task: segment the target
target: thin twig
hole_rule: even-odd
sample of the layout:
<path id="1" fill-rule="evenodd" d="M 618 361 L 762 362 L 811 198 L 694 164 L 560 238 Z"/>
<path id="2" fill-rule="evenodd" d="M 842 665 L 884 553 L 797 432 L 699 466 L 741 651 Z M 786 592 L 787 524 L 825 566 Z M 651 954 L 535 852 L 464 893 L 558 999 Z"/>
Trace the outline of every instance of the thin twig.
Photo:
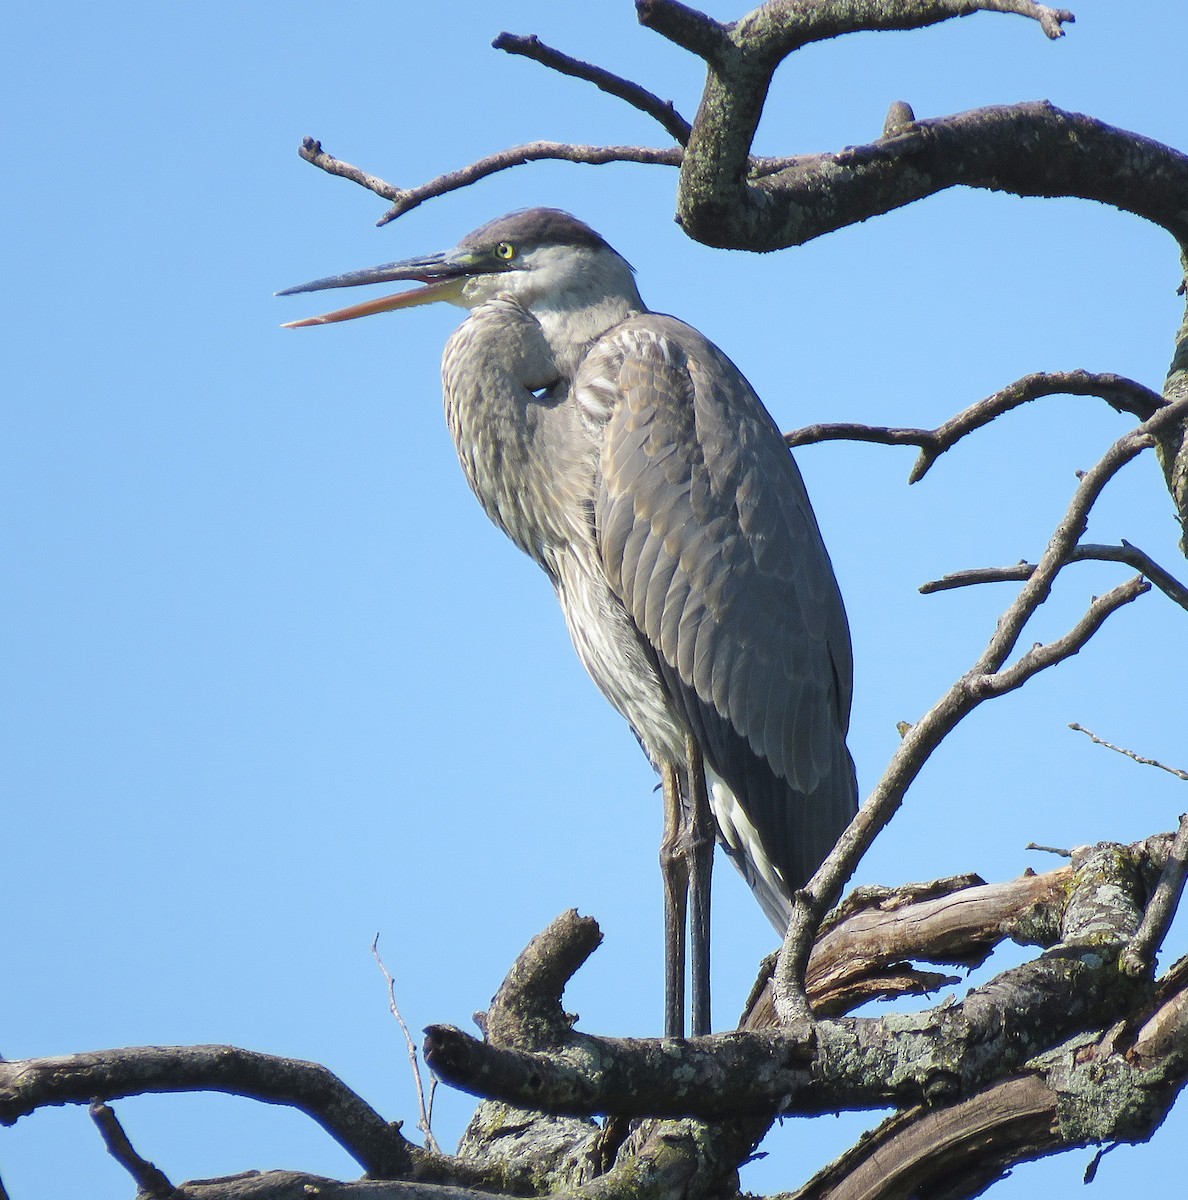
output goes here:
<path id="1" fill-rule="evenodd" d="M 1120 956 L 1119 963 L 1122 970 L 1132 975 L 1144 975 L 1153 968 L 1158 950 L 1175 914 L 1188 872 L 1188 813 L 1180 817 L 1179 827 L 1171 846 L 1162 874 L 1147 906 L 1139 927 L 1129 945 Z"/>
<path id="2" fill-rule="evenodd" d="M 489 175 L 534 161 L 552 160 L 591 165 L 626 162 L 648 165 L 680 166 L 684 152 L 678 147 L 660 149 L 636 146 L 596 146 L 544 141 L 539 141 L 512 147 L 480 159 L 457 171 L 449 172 L 405 192 L 375 224 L 381 227 L 429 199 L 468 186 Z"/>
<path id="3" fill-rule="evenodd" d="M 156 1200 L 165 1200 L 176 1193 L 176 1189 L 162 1171 L 137 1153 L 111 1108 L 101 1101 L 93 1101 L 89 1107 L 89 1113 L 96 1125 L 110 1154 L 130 1174 L 140 1193 Z"/>
<path id="4" fill-rule="evenodd" d="M 1061 857 L 1070 859 L 1073 853 L 1067 849 L 1029 842 L 1025 848 L 1027 850 L 1052 854 Z"/>
<path id="5" fill-rule="evenodd" d="M 515 146 L 480 159 L 458 170 L 446 173 L 413 188 L 399 188 L 326 153 L 318 140 L 307 136 L 299 149 L 301 158 L 327 172 L 355 182 L 392 203 L 392 207 L 375 223 L 381 227 L 432 198 L 466 187 L 492 174 L 533 161 L 554 160 L 595 165 L 617 162 L 628 162 L 652 165 L 679 166 L 684 152 L 678 147 L 661 149 L 633 146 L 594 146 L 542 141 Z"/>
<path id="6" fill-rule="evenodd" d="M 1188 588 L 1140 549 L 1123 539 L 1119 546 L 1099 544 L 1079 544 L 1067 561 L 1108 561 L 1125 563 L 1139 570 L 1157 587 L 1173 601 L 1188 610 Z M 950 573 L 937 580 L 930 581 L 920 586 L 919 591 L 926 594 L 986 583 L 1018 581 L 1025 581 L 1034 573 L 1037 565 L 1023 561 L 1012 566 L 979 568 Z"/>
<path id="7" fill-rule="evenodd" d="M 792 447 L 830 440 L 848 440 L 890 445 L 914 445 L 922 448 L 909 476 L 909 483 L 919 482 L 938 458 L 966 435 L 988 424 L 999 416 L 1030 401 L 1057 394 L 1092 396 L 1103 399 L 1118 412 L 1127 412 L 1147 421 L 1167 403 L 1160 395 L 1136 381 L 1111 373 L 1093 373 L 1082 370 L 1061 372 L 1039 372 L 1030 374 L 968 407 L 934 429 L 880 427 L 849 423 L 822 423 L 804 427 L 786 434 L 785 441 Z"/>
<path id="8" fill-rule="evenodd" d="M 1035 572 L 1003 614 L 982 656 L 905 735 L 877 785 L 805 888 L 795 893 L 791 918 L 773 975 L 773 999 L 780 1022 L 791 1023 L 812 1018 L 804 984 L 808 958 L 819 921 L 837 900 L 861 857 L 898 809 L 906 791 L 940 741 L 983 700 L 1018 686 L 1027 678 L 1077 652 L 1112 611 L 1135 598 L 1149 586 L 1140 578 L 1128 582 L 1094 603 L 1076 627 L 1058 643 L 1031 651 L 1007 671 L 1000 671 L 1025 625 L 1050 593 L 1052 581 L 1071 555 L 1087 524 L 1088 514 L 1107 482 L 1131 459 L 1152 445 L 1162 429 L 1188 414 L 1187 399 L 1168 405 L 1112 445 L 1096 466 L 1084 475 Z"/>
<path id="9" fill-rule="evenodd" d="M 1184 781 L 1188 781 L 1188 772 L 1172 767 L 1157 760 L 1141 756 L 1129 749 L 1117 746 L 1099 737 L 1091 731 L 1078 723 L 1074 722 L 1068 725 L 1071 730 L 1081 732 L 1090 738 L 1093 743 L 1114 751 L 1140 764 L 1153 766 L 1165 771 Z"/>
<path id="10" fill-rule="evenodd" d="M 601 90 L 623 101 L 659 122 L 677 143 L 683 146 L 687 143 L 691 126 L 679 113 L 671 101 L 664 101 L 640 85 L 604 69 L 570 56 L 545 44 L 535 35 L 521 36 L 502 31 L 492 43 L 493 48 L 528 58 L 560 73 L 592 83 Z"/>
<path id="11" fill-rule="evenodd" d="M 426 1102 L 417 1047 L 399 1010 L 395 996 L 395 980 L 387 968 L 378 950 L 379 933 L 377 933 L 371 946 L 371 952 L 388 985 L 389 1009 L 399 1025 L 405 1038 L 417 1096 L 420 1116 L 416 1127 L 424 1134 L 428 1148 L 436 1153 L 443 1153 L 431 1129 L 431 1110 L 433 1092 L 431 1088 L 429 1103 Z"/>

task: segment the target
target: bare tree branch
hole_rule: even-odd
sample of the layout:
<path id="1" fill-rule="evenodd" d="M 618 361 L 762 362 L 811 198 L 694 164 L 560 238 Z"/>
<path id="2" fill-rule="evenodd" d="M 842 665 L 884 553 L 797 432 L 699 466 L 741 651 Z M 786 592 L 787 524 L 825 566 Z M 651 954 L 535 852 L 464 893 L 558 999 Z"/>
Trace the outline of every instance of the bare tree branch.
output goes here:
<path id="1" fill-rule="evenodd" d="M 786 434 L 785 441 L 792 447 L 830 440 L 848 440 L 890 445 L 916 445 L 922 450 L 909 476 L 910 484 L 921 480 L 938 458 L 966 435 L 988 424 L 1000 415 L 1035 399 L 1060 394 L 1091 396 L 1103 399 L 1117 412 L 1128 412 L 1146 421 L 1167 403 L 1160 395 L 1136 381 L 1111 373 L 1092 373 L 1082 370 L 1063 372 L 1040 372 L 1027 375 L 988 397 L 966 408 L 935 429 L 891 428 L 848 423 L 823 423 L 804 427 Z"/>
<path id="2" fill-rule="evenodd" d="M 985 698 L 1018 686 L 1025 678 L 1078 651 L 1111 611 L 1135 598 L 1147 585 L 1140 579 L 1121 586 L 1093 604 L 1084 619 L 1058 643 L 1032 651 L 999 678 L 998 674 L 1030 617 L 1047 598 L 1053 581 L 1085 531 L 1089 512 L 1108 480 L 1142 450 L 1151 447 L 1160 431 L 1188 415 L 1188 398 L 1167 406 L 1112 445 L 1096 466 L 1085 474 L 1039 565 L 1001 618 L 979 661 L 906 733 L 880 781 L 806 887 L 796 893 L 790 922 L 773 976 L 773 997 L 780 1020 L 791 1023 L 812 1018 L 803 982 L 816 925 L 839 898 L 842 889 L 873 840 L 898 809 L 907 789 L 940 741 Z"/>
<path id="3" fill-rule="evenodd" d="M 435 1153 L 441 1154 L 441 1149 L 432 1131 L 431 1124 L 432 1102 L 432 1091 L 427 1105 L 420 1067 L 417 1047 L 398 1007 L 395 995 L 395 980 L 386 966 L 378 950 L 379 936 L 377 932 L 371 947 L 372 954 L 387 983 L 389 1010 L 401 1029 L 406 1045 L 418 1102 L 419 1116 L 417 1127 L 425 1137 L 428 1148 Z"/>
<path id="4" fill-rule="evenodd" d="M 0 1061 L 0 1124 L 9 1125 L 40 1107 L 161 1092 L 215 1091 L 296 1107 L 310 1116 L 372 1175 L 392 1177 L 409 1174 L 419 1150 L 401 1136 L 399 1124 L 390 1124 L 324 1066 L 226 1046 L 174 1047 L 139 1047 L 17 1061 Z"/>
<path id="5" fill-rule="evenodd" d="M 516 146 L 478 160 L 459 170 L 444 174 L 412 189 L 396 187 L 326 153 L 317 139 L 306 137 L 298 151 L 302 158 L 323 170 L 356 183 L 392 202 L 392 206 L 377 222 L 378 227 L 384 225 L 432 198 L 466 187 L 492 174 L 533 161 L 556 160 L 599 165 L 614 162 L 626 162 L 672 166 L 679 165 L 683 153 L 680 148 L 658 149 L 630 146 L 588 146 L 542 141 Z"/>
<path id="6" fill-rule="evenodd" d="M 89 1112 L 99 1131 L 110 1154 L 128 1171 L 138 1188 L 138 1193 L 156 1200 L 166 1200 L 175 1194 L 176 1190 L 162 1171 L 139 1155 L 135 1150 L 111 1108 L 104 1103 L 96 1101 L 90 1105 Z"/>
<path id="7" fill-rule="evenodd" d="M 660 34 L 672 42 L 712 64 L 716 63 L 728 44 L 728 28 L 707 15 L 676 0 L 636 0 L 637 18 L 640 24 Z"/>
<path id="8" fill-rule="evenodd" d="M 749 178 L 746 171 L 753 130 L 718 125 L 701 135 L 696 124 L 689 140 L 678 193 L 678 220 L 689 234 L 709 246 L 766 251 L 797 245 L 955 186 L 969 186 L 1029 196 L 1073 196 L 1105 203 L 1161 225 L 1180 241 L 1188 241 L 1188 218 L 1179 199 L 1188 188 L 1188 157 L 1170 147 L 1081 114 L 1062 111 L 1044 100 L 992 107 L 920 121 L 875 142 L 816 157 L 760 180 Z M 714 103 L 726 107 L 726 99 L 715 96 Z"/>
<path id="9" fill-rule="evenodd" d="M 870 0 L 842 5 L 807 3 L 803 0 L 769 0 L 728 26 L 674 0 L 635 0 L 639 22 L 717 67 L 742 48 L 765 59 L 772 69 L 788 54 L 807 44 L 854 32 L 915 29 L 979 11 L 1020 15 L 1036 20 L 1050 39 L 1063 36 L 1062 24 L 1074 22 L 1073 13 L 1023 0 Z"/>
<path id="10" fill-rule="evenodd" d="M 1181 780 L 1188 781 L 1188 772 L 1167 765 L 1159 761 L 1141 756 L 1131 750 L 1117 746 L 1100 738 L 1090 730 L 1075 722 L 1070 724 L 1068 728 L 1082 733 L 1089 737 L 1092 742 L 1123 755 L 1140 764 L 1156 767 L 1176 776 Z"/>
<path id="11" fill-rule="evenodd" d="M 964 1001 L 906 1017 L 823 1019 L 813 1023 L 685 1039 L 607 1039 L 567 1030 L 559 1041 L 560 1019 L 547 1022 L 545 1047 L 508 1047 L 489 1036 L 483 1043 L 448 1025 L 427 1029 L 426 1058 L 453 1085 L 524 1107 L 558 1113 L 681 1116 L 721 1120 L 783 1111 L 804 1113 L 940 1100 L 967 1094 L 1076 1032 L 1107 1025 L 1134 1000 L 1119 982 L 1115 959 L 1138 929 L 1147 888 L 1142 860 L 1145 853 L 1108 843 L 1081 853 L 1073 866 L 1051 873 L 1055 878 L 1029 887 L 1021 881 L 997 898 L 1011 912 L 1029 912 L 1031 938 L 1041 929 L 1060 939 L 1055 950 L 970 992 Z M 898 914 L 900 945 L 912 957 L 920 927 L 907 911 Z M 981 910 L 977 936 L 990 941 L 1005 935 L 988 932 L 993 908 Z M 972 922 L 986 891 L 967 899 Z M 536 948 L 564 946 L 555 936 L 543 935 Z M 1092 944 L 1093 955 L 1081 955 L 1075 948 Z M 1150 844 L 1165 851 L 1167 839 Z M 835 936 L 846 939 L 845 922 Z"/>
<path id="12" fill-rule="evenodd" d="M 1067 634 L 1053 642 L 1035 645 L 1009 667 L 986 673 L 971 681 L 974 691 L 985 697 L 1000 696 L 1017 689 L 1036 674 L 1077 654 L 1111 614 L 1150 590 L 1150 584 L 1139 575 L 1094 599 L 1085 614 Z"/>
<path id="13" fill-rule="evenodd" d="M 1142 921 L 1129 946 L 1124 949 L 1120 958 L 1120 968 L 1133 976 L 1145 975 L 1153 970 L 1157 952 L 1169 928 L 1179 904 L 1188 870 L 1188 815 L 1183 815 L 1158 884 L 1146 908 Z"/>
<path id="14" fill-rule="evenodd" d="M 1068 558 L 1068 562 L 1095 561 L 1121 562 L 1140 570 L 1150 581 L 1176 603 L 1188 610 L 1188 589 L 1140 549 L 1123 540 L 1119 546 L 1086 543 L 1078 545 Z M 923 595 L 983 583 L 1022 581 L 1029 579 L 1036 569 L 1036 565 L 1025 561 L 1011 566 L 971 569 L 947 574 L 938 580 L 926 582 L 918 589 Z"/>
<path id="15" fill-rule="evenodd" d="M 683 146 L 688 138 L 691 126 L 680 114 L 671 101 L 664 101 L 640 85 L 616 75 L 606 70 L 572 57 L 542 43 L 536 35 L 522 36 L 502 31 L 491 44 L 494 48 L 531 59 L 555 71 L 590 82 L 603 91 L 622 100 L 658 121 L 676 142 Z"/>
<path id="16" fill-rule="evenodd" d="M 178 1191 L 177 1200 L 492 1200 L 499 1194 L 472 1188 L 415 1181 L 384 1181 L 367 1178 L 350 1181 L 341 1181 L 303 1172 L 272 1170 L 263 1172 L 250 1171 L 234 1176 L 188 1181 Z"/>

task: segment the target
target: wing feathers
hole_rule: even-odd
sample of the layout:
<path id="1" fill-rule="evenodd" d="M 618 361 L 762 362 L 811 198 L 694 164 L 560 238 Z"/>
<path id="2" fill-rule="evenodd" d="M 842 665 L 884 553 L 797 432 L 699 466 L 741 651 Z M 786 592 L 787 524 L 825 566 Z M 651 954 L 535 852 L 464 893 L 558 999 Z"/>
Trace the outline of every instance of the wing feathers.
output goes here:
<path id="1" fill-rule="evenodd" d="M 667 685 L 716 772 L 733 791 L 790 888 L 801 885 L 855 811 L 855 786 L 845 740 L 852 672 L 847 623 L 837 587 L 802 481 L 775 425 L 741 375 L 709 341 L 674 319 L 650 314 L 633 318 L 603 337 L 587 358 L 575 384 L 581 406 L 584 372 L 597 382 L 602 415 L 600 473 L 594 516 L 598 548 L 609 577 L 658 662 Z"/>

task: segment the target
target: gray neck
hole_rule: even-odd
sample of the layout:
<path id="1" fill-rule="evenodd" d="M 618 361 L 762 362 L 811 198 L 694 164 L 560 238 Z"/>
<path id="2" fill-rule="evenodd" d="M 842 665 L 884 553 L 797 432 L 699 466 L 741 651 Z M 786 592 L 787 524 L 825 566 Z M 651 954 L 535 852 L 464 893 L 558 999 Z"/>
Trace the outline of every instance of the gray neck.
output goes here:
<path id="1" fill-rule="evenodd" d="M 603 294 L 586 298 L 578 294 L 569 293 L 561 306 L 534 304 L 531 310 L 541 326 L 563 376 L 572 377 L 592 342 L 630 316 L 646 310 L 633 285 L 630 294 Z"/>

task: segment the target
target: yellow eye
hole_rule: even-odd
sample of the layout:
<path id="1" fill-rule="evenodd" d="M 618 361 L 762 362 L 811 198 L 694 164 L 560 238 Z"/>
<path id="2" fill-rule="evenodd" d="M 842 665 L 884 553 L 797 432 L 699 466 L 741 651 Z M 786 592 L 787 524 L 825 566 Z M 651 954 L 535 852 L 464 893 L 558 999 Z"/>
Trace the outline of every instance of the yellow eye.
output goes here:
<path id="1" fill-rule="evenodd" d="M 515 246 L 508 242 L 501 242 L 495 247 L 495 252 L 498 257 L 506 261 L 510 261 L 515 258 L 517 252 Z"/>

